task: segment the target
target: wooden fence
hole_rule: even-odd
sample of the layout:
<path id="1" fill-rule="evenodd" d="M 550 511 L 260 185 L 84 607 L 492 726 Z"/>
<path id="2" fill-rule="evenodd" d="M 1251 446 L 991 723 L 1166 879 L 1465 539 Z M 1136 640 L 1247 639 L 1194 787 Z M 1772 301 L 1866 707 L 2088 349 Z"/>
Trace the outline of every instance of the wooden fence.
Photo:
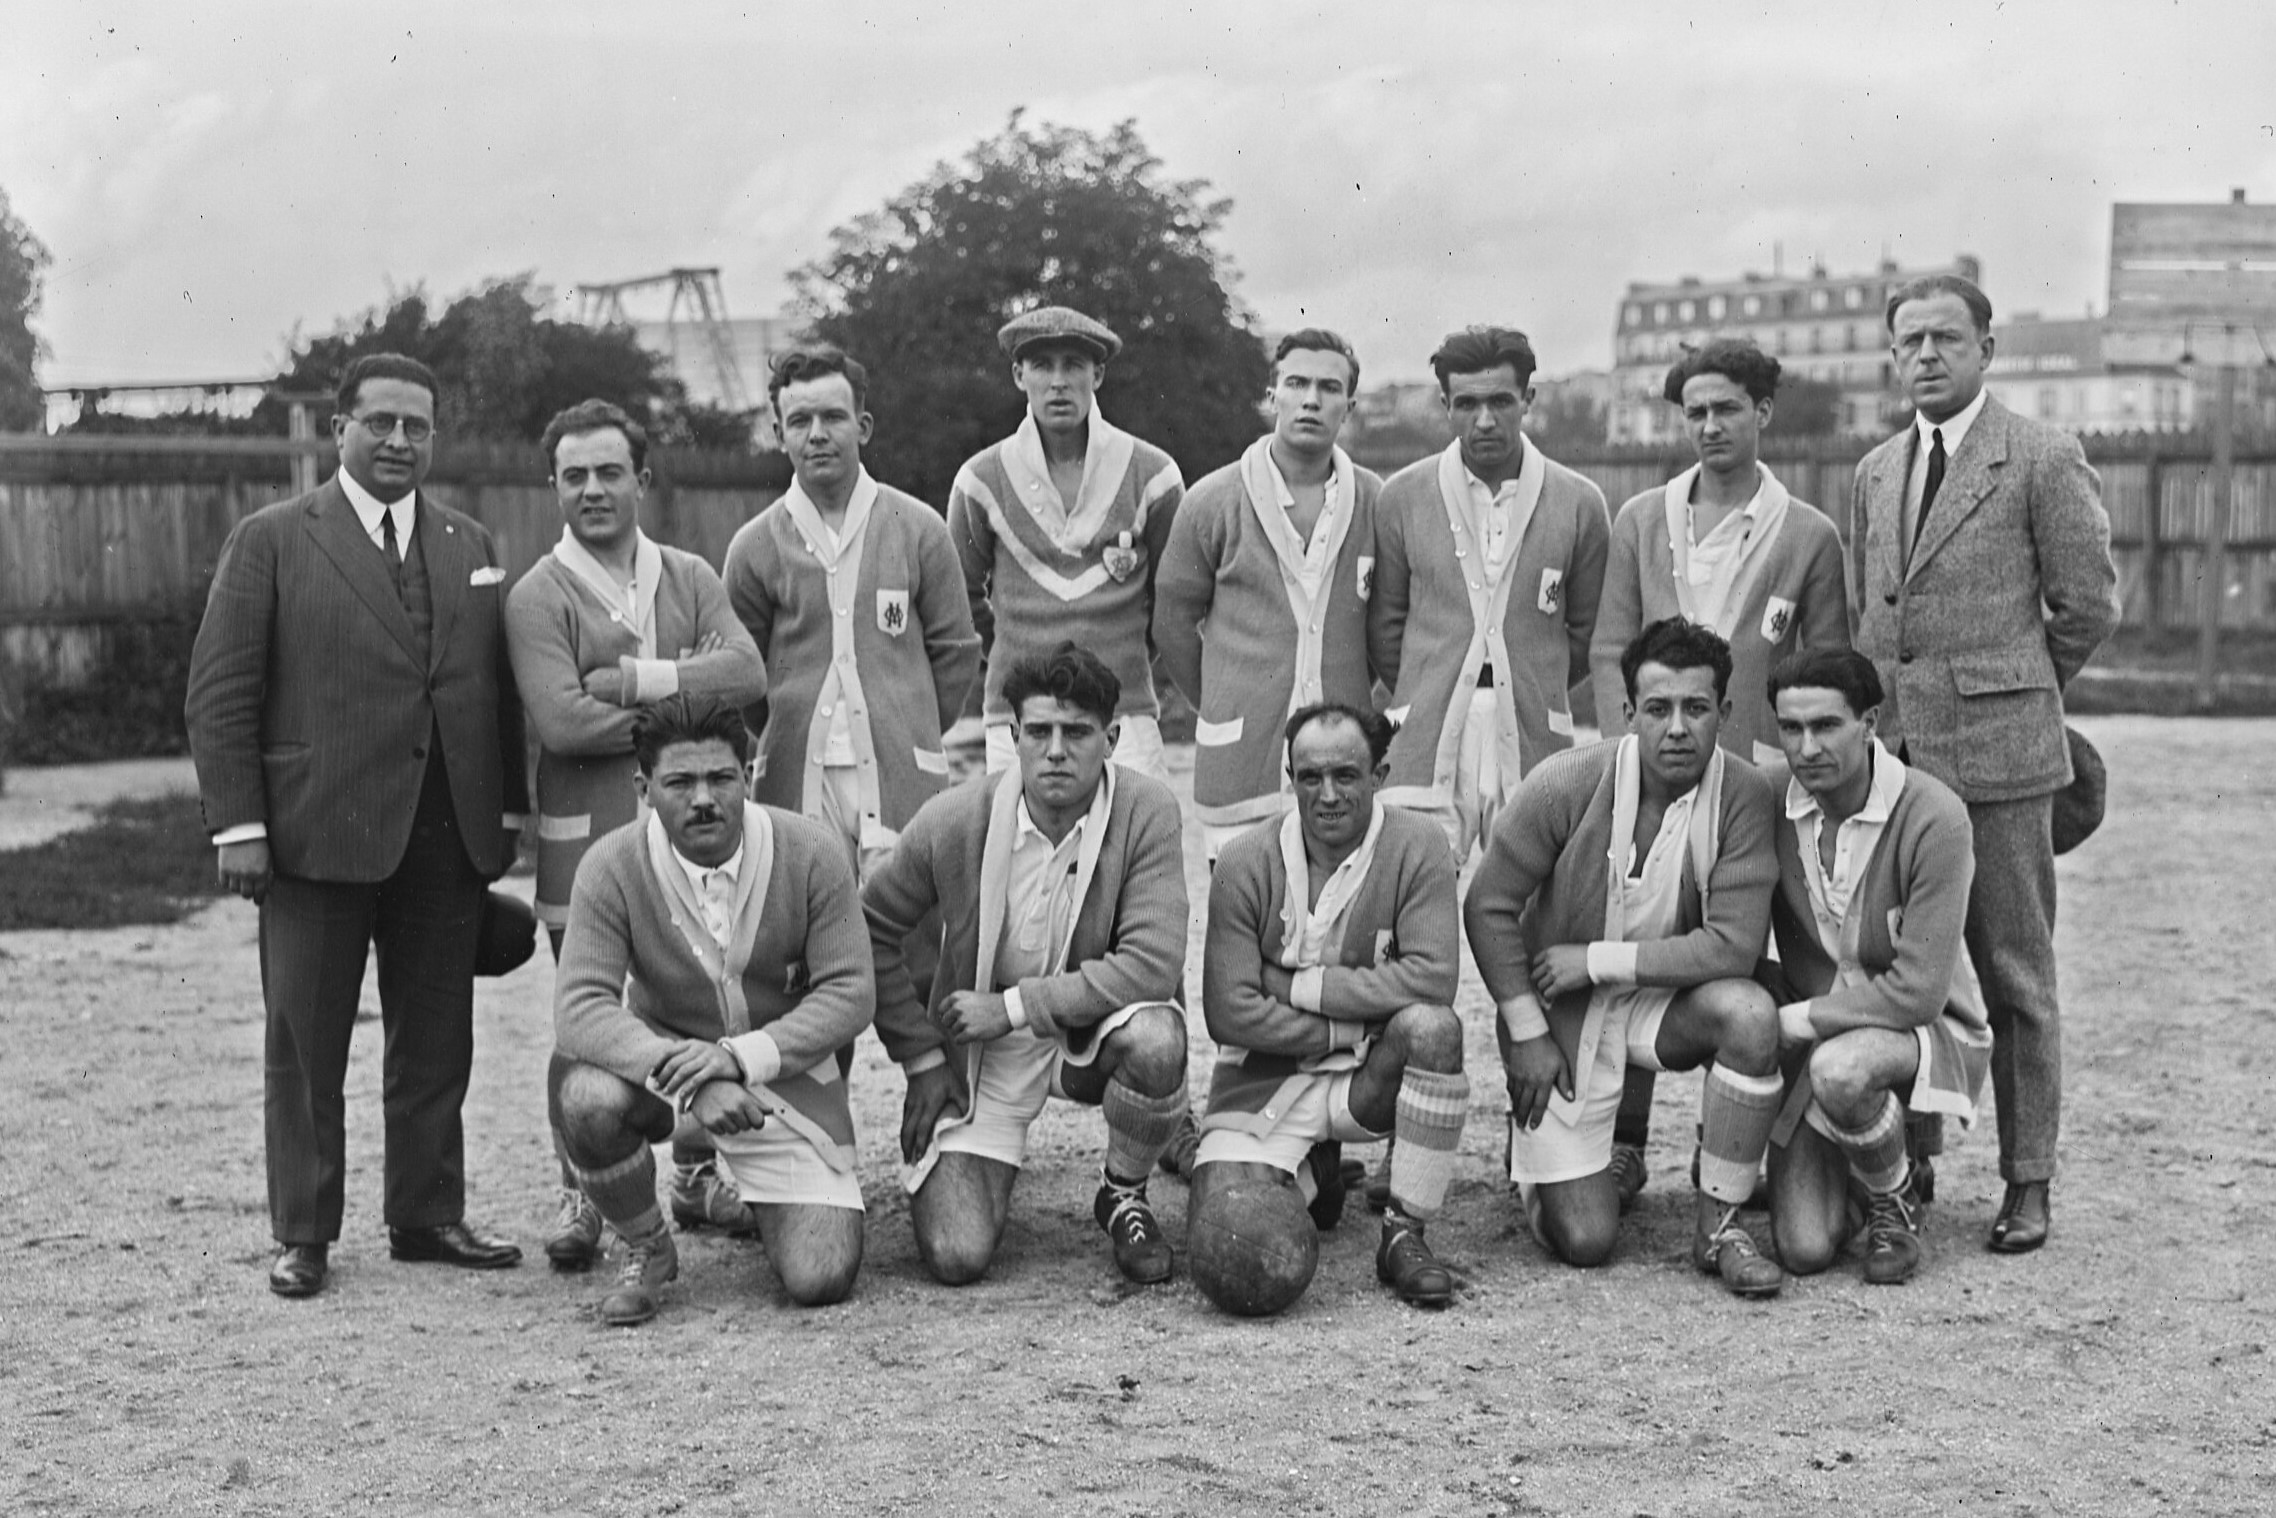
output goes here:
<path id="1" fill-rule="evenodd" d="M 319 475 L 334 467 L 329 443 L 264 438 L 0 437 L 0 659 L 33 680 L 73 684 L 101 663 L 108 627 L 193 620 L 223 540 L 241 517 L 291 493 L 295 458 L 312 460 Z M 2201 618 L 2200 568 L 2212 517 L 2211 446 L 2201 434 L 2094 436 L 2085 440 L 2110 512 L 2128 625 L 2195 629 Z M 782 458 L 659 450 L 644 525 L 653 536 L 719 563 L 735 530 L 779 495 L 786 482 Z M 524 572 L 559 536 L 559 516 L 541 454 L 532 446 L 459 443 L 440 448 L 428 484 L 435 496 L 481 521 L 497 535 L 511 577 Z M 2238 447 L 2221 604 L 2223 629 L 2276 630 L 2276 442 Z M 1772 439 L 1766 458 L 1793 492 L 1826 510 L 1846 534 L 1850 480 L 1871 439 Z M 1599 483 L 1612 505 L 1663 482 L 1691 460 L 1681 445 L 1567 453 L 1561 460 Z M 1372 455 L 1361 445 L 1361 461 L 1386 472 L 1412 460 Z"/>
<path id="2" fill-rule="evenodd" d="M 243 516 L 291 495 L 295 456 L 313 456 L 320 478 L 336 465 L 328 443 L 296 444 L 280 439 L 0 438 L 0 654 L 24 679 L 74 685 L 102 664 L 109 629 L 132 624 L 193 623 L 226 535 Z M 733 532 L 782 493 L 788 473 L 781 458 L 656 449 L 648 459 L 655 478 L 642 516 L 652 536 L 721 563 Z M 562 518 L 536 446 L 460 444 L 440 448 L 426 486 L 435 498 L 481 521 L 497 538 L 511 583 L 559 538 Z"/>

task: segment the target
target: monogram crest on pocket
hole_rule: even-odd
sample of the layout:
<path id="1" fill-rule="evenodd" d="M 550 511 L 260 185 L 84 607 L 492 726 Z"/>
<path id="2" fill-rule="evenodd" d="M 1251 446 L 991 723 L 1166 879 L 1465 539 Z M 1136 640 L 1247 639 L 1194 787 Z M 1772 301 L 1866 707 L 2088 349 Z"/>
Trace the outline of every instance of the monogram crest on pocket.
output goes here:
<path id="1" fill-rule="evenodd" d="M 1555 615 L 1560 613 L 1562 608 L 1562 586 L 1564 575 L 1562 569 L 1548 568 L 1543 570 L 1538 597 L 1538 608 L 1543 614 Z"/>
<path id="2" fill-rule="evenodd" d="M 1794 601 L 1774 596 L 1768 599 L 1761 627 L 1761 635 L 1765 641 L 1776 643 L 1783 641 L 1792 627 L 1796 609 Z"/>
<path id="3" fill-rule="evenodd" d="M 784 994 L 792 996 L 803 996 L 810 987 L 807 963 L 802 959 L 794 959 L 784 962 Z"/>
<path id="4" fill-rule="evenodd" d="M 890 636 L 897 637 L 907 630 L 909 620 L 908 593 L 906 589 L 881 589 L 876 592 L 876 617 L 878 630 Z"/>
<path id="5" fill-rule="evenodd" d="M 1132 534 L 1126 531 L 1119 534 L 1117 542 L 1102 549 L 1102 561 L 1109 574 L 1117 583 L 1126 581 L 1137 569 L 1140 555 L 1133 542 Z"/>
<path id="6" fill-rule="evenodd" d="M 1367 601 L 1371 597 L 1375 558 L 1371 556 L 1358 556 L 1356 560 L 1356 593 L 1359 599 Z"/>

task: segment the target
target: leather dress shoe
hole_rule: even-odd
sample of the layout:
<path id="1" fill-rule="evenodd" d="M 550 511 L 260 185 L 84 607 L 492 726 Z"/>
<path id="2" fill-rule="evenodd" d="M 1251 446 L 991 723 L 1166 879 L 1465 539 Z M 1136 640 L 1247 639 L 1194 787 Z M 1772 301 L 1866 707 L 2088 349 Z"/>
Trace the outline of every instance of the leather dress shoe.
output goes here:
<path id="1" fill-rule="evenodd" d="M 424 1228 L 389 1228 L 390 1256 L 399 1261 L 445 1263 L 469 1269 L 495 1269 L 516 1266 L 523 1256 L 519 1247 L 507 1240 L 477 1232 L 461 1221 Z"/>
<path id="2" fill-rule="evenodd" d="M 1991 1230 L 1987 1246 L 1993 1253 L 2018 1254 L 2036 1250 L 2046 1243 L 2051 1229 L 2050 1187 L 2046 1181 L 2010 1184 Z"/>
<path id="3" fill-rule="evenodd" d="M 305 1298 L 319 1293 L 325 1284 L 328 1272 L 328 1245 L 323 1243 L 282 1245 L 268 1272 L 268 1288 L 280 1297 Z"/>

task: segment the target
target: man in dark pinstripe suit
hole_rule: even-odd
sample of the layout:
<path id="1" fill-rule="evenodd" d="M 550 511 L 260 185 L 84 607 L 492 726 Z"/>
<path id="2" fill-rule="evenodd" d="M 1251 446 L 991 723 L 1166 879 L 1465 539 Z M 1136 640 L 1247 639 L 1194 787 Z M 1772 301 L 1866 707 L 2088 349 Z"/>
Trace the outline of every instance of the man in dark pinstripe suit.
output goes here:
<path id="1" fill-rule="evenodd" d="M 418 492 L 433 453 L 435 378 L 417 361 L 385 353 L 356 360 L 340 384 L 333 426 L 342 467 L 330 482 L 244 519 L 224 544 L 193 653 L 186 706 L 190 740 L 223 883 L 260 904 L 260 958 L 266 1011 L 266 1123 L 270 1208 L 279 1251 L 267 1278 L 278 1295 L 309 1296 L 322 1289 L 344 1211 L 344 1077 L 368 948 L 376 947 L 384 1036 L 385 1211 L 393 1257 L 491 1269 L 518 1263 L 519 1248 L 465 1226 L 461 1109 L 472 1059 L 471 990 L 484 885 L 509 866 L 526 797 L 521 710 L 506 655 L 503 570 L 488 531 Z"/>

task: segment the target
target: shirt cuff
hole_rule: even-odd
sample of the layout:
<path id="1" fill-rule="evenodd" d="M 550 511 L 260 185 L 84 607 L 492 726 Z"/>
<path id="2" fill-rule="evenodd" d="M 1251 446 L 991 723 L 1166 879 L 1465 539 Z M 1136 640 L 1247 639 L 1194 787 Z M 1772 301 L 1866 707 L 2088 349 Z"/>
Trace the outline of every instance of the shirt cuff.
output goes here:
<path id="1" fill-rule="evenodd" d="M 1512 1043 L 1520 1043 L 1548 1034 L 1549 1026 L 1545 1014 L 1536 996 L 1528 992 L 1511 997 L 1500 1004 L 1499 1010 L 1502 1023 Z"/>
<path id="2" fill-rule="evenodd" d="M 627 656 L 620 659 L 619 665 L 625 684 L 625 705 L 650 705 L 677 693 L 679 686 L 678 670 L 675 661 Z"/>
<path id="3" fill-rule="evenodd" d="M 1783 1038 L 1790 1043 L 1810 1043 L 1818 1040 L 1819 1035 L 1811 1019 L 1814 1003 L 1811 999 L 1783 1004 L 1779 1009 L 1779 1018 Z"/>
<path id="4" fill-rule="evenodd" d="M 265 840 L 267 836 L 265 822 L 252 822 L 231 827 L 213 835 L 211 842 L 218 848 L 250 841 Z"/>
<path id="5" fill-rule="evenodd" d="M 1349 1050 L 1356 1049 L 1367 1036 L 1367 1026 L 1361 1022 L 1330 1019 L 1329 1024 L 1329 1047 L 1331 1051 Z"/>
<path id="6" fill-rule="evenodd" d="M 1632 942 L 1596 941 L 1586 945 L 1586 967 L 1591 983 L 1598 985 L 1629 985 L 1635 983 L 1637 973 L 1638 945 Z"/>
<path id="7" fill-rule="evenodd" d="M 1028 1019 L 1019 990 L 1016 986 L 1003 992 L 1006 1011 L 1011 1029 L 1018 1030 L 1028 1027 Z"/>
<path id="8" fill-rule="evenodd" d="M 947 1061 L 945 1050 L 938 1045 L 908 1059 L 902 1066 L 904 1077 L 911 1077 L 945 1065 Z"/>
<path id="9" fill-rule="evenodd" d="M 1314 966 L 1301 969 L 1293 974 L 1290 998 L 1291 1005 L 1306 1012 L 1319 1013 L 1322 1009 L 1322 999 L 1324 991 L 1324 967 Z"/>
<path id="10" fill-rule="evenodd" d="M 741 1060 L 746 1076 L 746 1084 L 754 1087 L 770 1084 L 782 1074 L 782 1056 L 779 1047 L 770 1034 L 762 1030 L 754 1030 L 746 1033 L 719 1040 Z"/>

